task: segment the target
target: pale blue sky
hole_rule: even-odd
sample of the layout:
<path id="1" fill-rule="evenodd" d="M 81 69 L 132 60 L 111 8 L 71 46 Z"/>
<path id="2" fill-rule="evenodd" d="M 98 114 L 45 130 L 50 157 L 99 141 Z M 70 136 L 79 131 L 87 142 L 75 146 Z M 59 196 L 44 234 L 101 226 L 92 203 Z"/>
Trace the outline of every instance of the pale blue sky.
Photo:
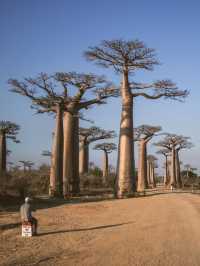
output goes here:
<path id="1" fill-rule="evenodd" d="M 182 88 L 187 88 L 192 92 L 185 103 L 161 100 L 153 102 L 137 97 L 134 110 L 135 126 L 142 124 L 161 125 L 164 131 L 190 136 L 195 146 L 190 152 L 182 152 L 181 160 L 199 168 L 200 144 L 199 106 L 200 92 L 200 77 L 199 73 L 200 65 L 200 37 L 199 33 L 200 17 L 200 2 L 195 0 L 187 1 L 162 1 L 156 0 L 148 1 L 142 0 L 138 1 L 130 0 L 119 1 L 109 0 L 87 0 L 83 1 L 79 0 L 70 1 L 64 0 L 0 0 L 0 120 L 10 120 L 19 124 L 21 128 L 19 136 L 21 144 L 8 144 L 13 153 L 10 160 L 14 162 L 25 159 L 40 163 L 48 160 L 41 157 L 41 151 L 51 147 L 51 135 L 54 125 L 53 118 L 46 115 L 34 115 L 31 109 L 29 100 L 9 92 L 8 79 L 13 78 L 21 79 L 28 76 L 34 76 L 41 72 L 52 73 L 56 71 L 68 71 L 93 72 L 99 74 L 104 74 L 111 80 L 118 84 L 120 77 L 116 76 L 113 71 L 99 68 L 88 62 L 81 56 L 88 46 L 99 44 L 101 40 L 119 38 L 143 40 L 148 46 L 156 49 L 158 57 L 162 63 L 152 73 L 142 72 L 138 73 L 132 78 L 138 81 L 148 81 L 165 78 L 170 78 Z M 96 125 L 108 129 L 115 129 L 118 133 L 121 106 L 120 99 L 110 100 L 108 105 L 94 108 L 84 113 L 86 117 L 97 120 Z M 101 152 L 91 150 L 90 160 L 101 166 Z M 116 153 L 110 156 L 113 165 L 116 161 Z M 154 149 L 149 145 L 149 150 L 154 153 Z"/>

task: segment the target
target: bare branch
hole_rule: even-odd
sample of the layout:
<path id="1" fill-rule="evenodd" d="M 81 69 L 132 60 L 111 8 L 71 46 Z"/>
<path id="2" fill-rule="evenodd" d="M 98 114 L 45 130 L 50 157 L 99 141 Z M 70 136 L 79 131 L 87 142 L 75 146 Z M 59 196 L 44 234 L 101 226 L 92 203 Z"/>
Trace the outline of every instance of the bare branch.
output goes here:
<path id="1" fill-rule="evenodd" d="M 159 64 L 155 57 L 155 50 L 146 47 L 144 43 L 138 40 L 130 41 L 126 41 L 119 39 L 108 41 L 104 41 L 98 46 L 93 47 L 89 47 L 88 51 L 85 52 L 85 57 L 90 61 L 95 61 L 99 65 L 107 68 L 112 67 L 118 72 L 122 72 L 125 67 L 130 72 L 134 72 L 135 70 L 140 68 L 148 70 L 152 70 L 154 65 Z"/>

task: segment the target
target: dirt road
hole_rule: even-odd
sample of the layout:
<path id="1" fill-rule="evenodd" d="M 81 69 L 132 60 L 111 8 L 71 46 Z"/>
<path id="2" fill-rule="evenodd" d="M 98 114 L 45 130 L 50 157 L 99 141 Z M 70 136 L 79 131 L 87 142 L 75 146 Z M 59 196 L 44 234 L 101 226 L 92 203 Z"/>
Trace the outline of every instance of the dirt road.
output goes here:
<path id="1" fill-rule="evenodd" d="M 188 193 L 170 193 L 145 197 L 120 200 L 114 200 L 91 203 L 73 204 L 66 204 L 51 208 L 38 210 L 35 215 L 39 220 L 39 236 L 28 239 L 25 239 L 20 236 L 20 227 L 15 227 L 18 221 L 18 214 L 14 212 L 9 213 L 5 212 L 1 213 L 0 218 L 0 224 L 12 224 L 15 228 L 0 230 L 0 265 L 83 265 L 107 266 L 138 265 L 160 265 L 164 266 L 177 265 L 183 266 L 200 265 L 200 195 L 196 195 Z"/>

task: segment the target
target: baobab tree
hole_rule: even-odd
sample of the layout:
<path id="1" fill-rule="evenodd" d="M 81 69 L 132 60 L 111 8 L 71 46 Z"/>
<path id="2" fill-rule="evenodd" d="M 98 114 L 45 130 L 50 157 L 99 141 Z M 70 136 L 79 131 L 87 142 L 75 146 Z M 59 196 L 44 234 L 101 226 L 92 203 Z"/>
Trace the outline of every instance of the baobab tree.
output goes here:
<path id="1" fill-rule="evenodd" d="M 142 125 L 136 128 L 135 129 L 135 135 L 134 139 L 135 141 L 139 141 L 139 157 L 138 174 L 137 191 L 144 191 L 144 189 L 148 187 L 147 170 L 147 144 L 156 134 L 158 132 L 162 129 L 160 128 L 162 127 L 158 126 Z"/>
<path id="2" fill-rule="evenodd" d="M 109 169 L 108 154 L 112 153 L 113 151 L 117 149 L 117 147 L 115 143 L 102 143 L 100 144 L 96 144 L 94 148 L 95 150 L 99 150 L 104 152 L 103 167 L 103 184 L 106 185 L 107 183 L 107 178 L 109 174 Z"/>
<path id="3" fill-rule="evenodd" d="M 189 178 L 189 171 L 191 170 L 192 166 L 189 164 L 185 164 L 184 167 L 186 171 L 187 178 Z"/>
<path id="4" fill-rule="evenodd" d="M 154 144 L 157 146 L 162 147 L 168 149 L 171 153 L 171 169 L 170 184 L 168 185 L 173 185 L 179 187 L 183 186 L 182 185 L 180 173 L 179 153 L 179 152 L 181 149 L 190 148 L 192 147 L 192 143 L 188 141 L 189 138 L 181 135 L 171 134 L 166 134 L 166 137 L 162 140 Z"/>
<path id="5" fill-rule="evenodd" d="M 170 155 L 170 153 L 169 149 L 162 149 L 158 151 L 157 150 L 157 154 L 160 154 L 164 156 L 165 160 L 164 166 L 165 170 L 164 183 L 165 187 L 166 186 L 168 185 L 170 180 L 169 179 L 170 174 L 169 171 L 169 163 L 168 159 Z"/>
<path id="6" fill-rule="evenodd" d="M 79 153 L 79 172 L 81 175 L 87 173 L 88 173 L 89 159 L 89 147 L 90 143 L 95 142 L 99 140 L 114 138 L 116 136 L 114 131 L 112 130 L 105 130 L 98 127 L 92 127 L 88 128 L 80 128 L 79 131 L 80 150 Z"/>
<path id="7" fill-rule="evenodd" d="M 10 79 L 9 83 L 12 87 L 11 91 L 27 97 L 31 99 L 32 103 L 31 108 L 36 109 L 37 113 L 56 113 L 56 125 L 54 133 L 54 138 L 52 148 L 52 169 L 51 173 L 50 180 L 53 180 L 54 185 L 52 193 L 55 194 L 62 194 L 62 188 L 59 183 L 62 183 L 63 146 L 63 113 L 65 109 L 65 103 L 66 99 L 64 95 L 55 92 L 55 88 L 57 84 L 55 84 L 55 78 L 46 74 L 47 73 L 41 73 L 35 78 L 25 78 L 22 82 L 15 79 Z M 63 91 L 65 91 L 64 84 L 58 84 L 63 87 Z"/>
<path id="8" fill-rule="evenodd" d="M 155 174 L 155 168 L 157 168 L 157 163 L 156 165 L 157 158 L 153 155 L 149 155 L 147 156 L 148 170 L 148 177 L 149 175 L 148 179 L 150 180 L 150 185 L 151 183 L 154 189 L 156 187 Z"/>
<path id="9" fill-rule="evenodd" d="M 10 172 L 11 171 L 13 166 L 14 166 L 14 163 L 12 162 L 8 162 L 9 168 Z"/>
<path id="10" fill-rule="evenodd" d="M 32 100 L 33 108 L 36 108 L 38 113 L 51 112 L 56 113 L 56 126 L 52 151 L 52 163 L 53 165 L 51 173 L 53 175 L 51 179 L 55 179 L 54 186 L 55 194 L 62 194 L 62 189 L 60 185 L 63 180 L 63 192 L 64 196 L 68 196 L 69 192 L 75 194 L 79 192 L 78 158 L 78 149 L 79 141 L 78 137 L 79 117 L 79 113 L 81 109 L 86 109 L 90 106 L 96 104 L 104 104 L 106 99 L 111 96 L 116 96 L 117 92 L 113 85 L 107 82 L 104 77 L 97 76 L 93 74 L 81 74 L 74 72 L 62 73 L 64 72 L 59 72 L 53 75 L 49 75 L 42 73 L 36 78 L 26 78 L 22 82 L 12 79 L 8 81 L 12 87 L 12 91 L 28 97 Z M 91 93 L 87 99 L 83 98 L 89 90 Z M 40 95 L 36 94 L 38 89 L 40 90 Z M 92 94 L 94 97 L 90 98 Z"/>
<path id="11" fill-rule="evenodd" d="M 28 167 L 28 171 L 30 171 L 32 166 L 34 165 L 34 163 L 30 161 L 22 160 L 18 161 L 23 165 L 24 174 L 26 171 Z"/>
<path id="12" fill-rule="evenodd" d="M 5 140 L 9 139 L 13 140 L 15 143 L 19 143 L 19 140 L 17 140 L 16 136 L 19 132 L 20 127 L 16 124 L 9 121 L 0 121 L 0 177 L 2 177 L 6 172 L 6 166 L 7 148 L 7 141 Z"/>
<path id="13" fill-rule="evenodd" d="M 91 61 L 95 61 L 99 65 L 107 68 L 112 67 L 118 73 L 122 75 L 122 82 L 120 88 L 120 93 L 122 100 L 122 106 L 119 141 L 116 190 L 116 196 L 119 198 L 125 197 L 131 194 L 135 191 L 134 164 L 134 153 L 133 130 L 133 102 L 134 98 L 141 96 L 151 100 L 155 100 L 160 98 L 173 99 L 183 98 L 187 96 L 188 92 L 187 90 L 181 90 L 170 80 L 162 80 L 146 84 L 131 82 L 129 79 L 131 74 L 135 74 L 136 70 L 153 70 L 154 65 L 159 64 L 155 56 L 155 49 L 147 48 L 143 42 L 137 40 L 131 41 L 125 41 L 120 39 L 120 40 L 103 41 L 99 46 L 91 47 L 85 53 L 86 58 Z"/>

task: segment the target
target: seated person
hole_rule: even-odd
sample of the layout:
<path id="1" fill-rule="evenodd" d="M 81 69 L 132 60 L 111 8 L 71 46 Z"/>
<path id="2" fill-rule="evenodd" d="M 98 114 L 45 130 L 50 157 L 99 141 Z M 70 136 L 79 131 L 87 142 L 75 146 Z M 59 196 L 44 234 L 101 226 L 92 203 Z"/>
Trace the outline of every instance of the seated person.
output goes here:
<path id="1" fill-rule="evenodd" d="M 37 233 L 37 219 L 32 216 L 32 211 L 35 211 L 32 207 L 30 203 L 31 201 L 32 200 L 28 197 L 25 198 L 25 202 L 22 206 L 21 204 L 20 211 L 22 224 L 24 222 L 30 222 L 31 224 L 34 228 L 33 228 L 34 230 L 33 231 L 35 236 Z"/>

